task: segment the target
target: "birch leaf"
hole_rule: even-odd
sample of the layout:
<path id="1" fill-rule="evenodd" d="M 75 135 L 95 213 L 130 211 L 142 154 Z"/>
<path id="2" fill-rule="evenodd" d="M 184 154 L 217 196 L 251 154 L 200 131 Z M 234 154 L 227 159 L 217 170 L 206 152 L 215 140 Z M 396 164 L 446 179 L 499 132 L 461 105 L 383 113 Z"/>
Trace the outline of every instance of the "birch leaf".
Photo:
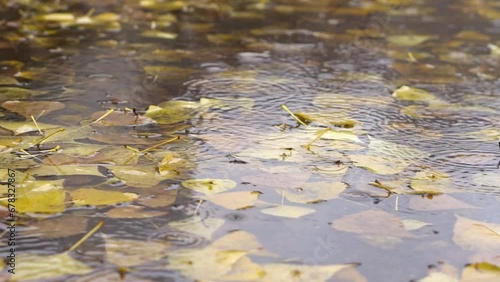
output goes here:
<path id="1" fill-rule="evenodd" d="M 206 194 L 206 195 L 218 193 L 223 192 L 235 188 L 237 184 L 233 181 L 228 179 L 192 179 L 188 180 L 182 181 L 182 185 L 186 188 L 194 190 L 198 192 Z"/>
<path id="2" fill-rule="evenodd" d="M 301 217 L 315 212 L 315 210 L 310 208 L 301 207 L 295 206 L 291 206 L 281 205 L 276 207 L 270 208 L 268 208 L 261 210 L 262 213 L 279 217 L 295 218 L 299 218 Z"/>

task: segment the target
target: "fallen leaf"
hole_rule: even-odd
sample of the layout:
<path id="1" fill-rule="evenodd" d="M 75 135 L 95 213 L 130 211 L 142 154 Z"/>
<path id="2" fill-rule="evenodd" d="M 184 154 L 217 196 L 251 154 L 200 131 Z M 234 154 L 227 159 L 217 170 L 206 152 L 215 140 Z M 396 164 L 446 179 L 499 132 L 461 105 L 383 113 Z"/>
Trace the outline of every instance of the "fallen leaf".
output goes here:
<path id="1" fill-rule="evenodd" d="M 283 193 L 288 201 L 296 203 L 316 203 L 321 201 L 325 201 L 337 198 L 339 194 L 343 192 L 347 187 L 346 183 L 338 182 L 308 182 L 300 187 L 293 189 L 288 189 Z M 277 193 L 281 194 L 283 190 L 276 190 Z"/>
<path id="2" fill-rule="evenodd" d="M 257 191 L 241 191 L 237 192 L 232 192 L 216 194 L 210 194 L 205 197 L 207 200 L 215 204 L 223 207 L 227 209 L 236 210 L 249 208 L 254 206 L 261 192 Z"/>
<path id="3" fill-rule="evenodd" d="M 426 152 L 420 150 L 409 146 L 387 141 L 375 138 L 369 135 L 367 136 L 370 141 L 369 148 L 369 154 L 376 156 L 383 155 L 393 157 L 400 158 L 407 161 L 411 161 L 420 159 L 425 158 L 430 156 L 430 154 Z"/>
<path id="4" fill-rule="evenodd" d="M 387 41 L 390 43 L 398 46 L 409 47 L 415 46 L 423 43 L 427 41 L 435 38 L 435 36 L 429 35 L 392 35 L 386 37 Z"/>
<path id="5" fill-rule="evenodd" d="M 106 212 L 106 216 L 112 218 L 146 218 L 162 216 L 166 215 L 169 213 L 166 211 L 150 211 L 144 210 L 144 207 L 136 206 L 134 206 L 130 205 L 132 206 L 120 207 L 116 207 Z"/>
<path id="6" fill-rule="evenodd" d="M 429 104 L 445 103 L 445 102 L 439 99 L 434 95 L 424 90 L 416 88 L 414 88 L 404 85 L 406 86 L 402 86 L 396 90 L 392 93 L 392 96 L 399 100 L 408 101 L 413 101 L 426 102 Z"/>
<path id="7" fill-rule="evenodd" d="M 410 165 L 410 164 L 399 158 L 387 156 L 382 156 L 360 155 L 350 155 L 349 157 L 352 162 L 357 166 L 362 167 L 371 171 L 377 174 L 387 175 L 392 174 L 400 173 Z"/>
<path id="8" fill-rule="evenodd" d="M 411 219 L 403 219 L 402 222 L 406 230 L 409 231 L 417 230 L 426 226 L 432 226 L 432 224 L 430 223 L 425 222 L 417 220 Z"/>
<path id="9" fill-rule="evenodd" d="M 134 200 L 138 198 L 138 195 L 134 193 L 124 193 L 117 191 L 98 190 L 91 188 L 81 188 L 70 192 L 74 206 L 92 205 L 96 206 L 117 204 L 118 203 L 129 202 Z"/>
<path id="10" fill-rule="evenodd" d="M 62 184 L 63 180 L 51 181 L 38 181 L 28 181 L 21 185 L 16 187 L 16 202 L 15 204 L 16 212 L 23 213 L 59 213 L 65 211 L 65 193 Z M 7 206 L 8 203 L 6 198 L 1 200 L 2 205 Z"/>
<path id="11" fill-rule="evenodd" d="M 188 180 L 182 181 L 182 185 L 186 188 L 208 195 L 223 192 L 235 188 L 237 184 L 233 181 L 229 179 L 192 179 Z"/>
<path id="12" fill-rule="evenodd" d="M 198 235 L 202 237 L 206 238 L 210 240 L 213 233 L 219 229 L 224 223 L 224 219 L 214 218 L 208 218 L 204 219 L 198 216 L 194 216 L 188 218 L 177 221 L 170 222 L 168 225 L 182 231 Z"/>
<path id="13" fill-rule="evenodd" d="M 20 268 L 16 268 L 16 274 L 11 276 L 11 281 L 24 281 L 34 279 L 40 280 L 41 279 L 45 279 L 54 281 L 57 278 L 64 275 L 80 275 L 88 273 L 92 271 L 90 267 L 74 259 L 66 252 L 64 253 L 44 256 L 40 255 L 29 254 L 19 255 L 18 260 L 23 262 L 24 267 Z"/>
<path id="14" fill-rule="evenodd" d="M 8 110 L 19 114 L 30 120 L 30 116 L 38 117 L 41 114 L 47 114 L 51 112 L 59 110 L 64 108 L 65 106 L 62 102 L 39 101 L 15 101 L 9 101 L 2 103 L 2 107 Z"/>
<path id="15" fill-rule="evenodd" d="M 500 224 L 478 221 L 459 216 L 456 216 L 457 220 L 455 224 L 454 231 L 453 241 L 463 249 L 468 250 L 486 251 L 486 252 L 495 250 L 500 251 Z"/>
<path id="16" fill-rule="evenodd" d="M 411 209 L 421 211 L 430 211 L 447 210 L 451 210 L 455 209 L 457 210 L 478 208 L 468 204 L 445 194 L 440 195 L 435 195 L 431 198 L 423 197 L 411 197 L 409 201 L 408 207 Z"/>
<path id="17" fill-rule="evenodd" d="M 411 181 L 410 187 L 416 191 L 421 192 L 428 194 L 439 194 L 443 193 L 447 191 L 451 181 L 450 177 L 446 174 L 441 172 L 425 170 L 426 171 L 421 171 L 417 172 Z"/>
<path id="18" fill-rule="evenodd" d="M 465 267 L 462 272 L 462 278 L 459 282 L 495 282 L 500 281 L 500 266 L 496 265 L 486 262 L 476 263 L 470 264 Z"/>
<path id="19" fill-rule="evenodd" d="M 315 210 L 310 208 L 309 208 L 294 206 L 281 205 L 276 207 L 263 209 L 261 211 L 262 213 L 279 217 L 295 218 L 299 218 L 301 217 L 315 212 Z"/>
<path id="20" fill-rule="evenodd" d="M 414 235 L 407 232 L 402 221 L 396 216 L 388 212 L 373 210 L 369 210 L 345 216 L 332 222 L 332 227 L 338 230 L 346 232 L 353 233 L 360 235 L 382 236 L 403 238 L 408 237 L 414 237 Z"/>
<path id="21" fill-rule="evenodd" d="M 71 236 L 82 233 L 86 232 L 87 226 L 88 218 L 86 217 L 71 215 L 62 215 L 54 218 L 40 219 L 35 223 L 30 225 L 31 228 L 26 231 L 27 234 L 34 236 L 46 238 L 59 238 Z"/>

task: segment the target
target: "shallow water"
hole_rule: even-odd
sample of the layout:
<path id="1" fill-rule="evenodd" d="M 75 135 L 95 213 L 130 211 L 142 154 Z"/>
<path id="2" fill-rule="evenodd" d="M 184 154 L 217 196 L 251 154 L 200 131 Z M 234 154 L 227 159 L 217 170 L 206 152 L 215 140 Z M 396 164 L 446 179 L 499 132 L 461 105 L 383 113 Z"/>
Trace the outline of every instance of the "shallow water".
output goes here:
<path id="1" fill-rule="evenodd" d="M 120 275 L 131 281 L 191 281 L 205 277 L 201 269 L 178 264 L 173 253 L 201 249 L 239 229 L 254 235 L 263 248 L 276 256 L 247 255 L 257 264 L 280 263 L 303 265 L 357 264 L 336 274 L 330 281 L 414 281 L 436 271 L 467 282 L 472 277 L 462 273 L 468 263 L 486 262 L 500 268 L 498 239 L 500 182 L 497 164 L 500 160 L 499 72 L 500 20 L 497 2 L 455 1 L 267 1 L 181 1 L 171 6 L 159 1 L 104 1 L 50 3 L 25 6 L 2 0 L 0 27 L 0 101 L 60 101 L 66 108 L 39 116 L 37 122 L 64 127 L 74 135 L 44 143 L 48 149 L 60 145 L 61 151 L 27 161 L 12 158 L 12 154 L 23 155 L 9 138 L 38 136 L 36 130 L 20 134 L 2 130 L 2 165 L 35 175 L 37 181 L 63 179 L 66 196 L 64 213 L 21 213 L 17 226 L 18 254 L 50 255 L 64 252 L 103 219 L 105 225 L 71 255 L 93 269 L 86 274 L 51 277 L 46 281 L 118 281 Z M 183 105 L 186 118 L 171 122 L 151 117 L 159 123 L 119 126 L 85 126 L 110 110 L 136 109 L 138 114 L 147 115 L 150 104 L 178 110 L 174 104 L 160 104 L 172 100 L 199 102 Z M 238 185 L 225 193 L 259 191 L 259 201 L 231 210 L 199 193 L 182 186 L 185 179 L 231 179 Z M 147 256 L 124 270 L 111 253 L 104 234 L 114 239 L 169 244 L 164 257 Z M 119 166 L 138 167 L 158 174 L 162 159 L 170 152 L 185 162 L 174 171 L 178 174 L 153 183 L 144 178 L 119 180 Z M 89 188 L 138 194 L 138 199 L 115 204 L 77 206 L 71 196 L 76 189 Z M 100 169 L 101 174 L 58 173 L 44 176 L 36 167 L 83 165 Z M 129 164 L 123 144 L 142 150 L 176 135 L 182 140 L 162 146 Z M 279 217 L 264 213 L 267 209 L 284 205 L 311 209 L 315 212 L 296 218 Z M 428 91 L 420 98 L 402 98 L 393 94 L 404 85 Z M 493 233 L 478 230 L 464 235 L 461 218 L 477 220 Z M 0 126 L 7 128 L 5 121 L 25 121 L 23 114 L 3 107 Z M 205 274 L 208 280 L 242 281 L 216 268 Z M 73 13 L 78 20 L 47 21 L 39 16 L 58 12 Z M 309 116 L 308 126 L 299 125 L 280 105 Z M 97 158 L 70 150 L 80 147 L 100 152 L 115 151 L 114 155 Z M 393 168 L 401 160 L 408 164 L 397 172 L 376 173 L 375 162 Z M 348 188 L 332 196 L 333 187 L 324 186 L 320 195 L 313 186 L 343 182 Z M 93 9 L 92 18 L 108 11 L 117 15 L 85 24 L 83 16 Z M 183 229 L 171 223 L 195 216 L 201 224 Z M 321 131 L 328 127 L 347 136 L 315 139 Z M 84 229 L 63 233 L 69 222 L 60 220 L 66 215 Z M 373 186 L 373 182 L 391 183 L 392 192 Z M 355 156 L 382 157 L 362 165 Z M 402 225 L 413 220 L 426 224 L 414 229 Z M 490 242 L 487 247 L 467 243 L 483 240 Z M 0 253 L 8 253 L 8 246 L 1 244 Z M 224 223 L 212 229 L 214 218 Z M 53 222 L 52 227 L 42 227 L 41 222 Z M 131 251 L 130 260 L 141 256 Z M 136 138 L 146 132 L 150 138 Z M 160 203 L 147 201 L 159 197 Z M 126 208 L 143 209 L 135 213 Z M 431 174 L 421 181 L 422 173 Z M 313 195 L 305 198 L 308 188 Z"/>

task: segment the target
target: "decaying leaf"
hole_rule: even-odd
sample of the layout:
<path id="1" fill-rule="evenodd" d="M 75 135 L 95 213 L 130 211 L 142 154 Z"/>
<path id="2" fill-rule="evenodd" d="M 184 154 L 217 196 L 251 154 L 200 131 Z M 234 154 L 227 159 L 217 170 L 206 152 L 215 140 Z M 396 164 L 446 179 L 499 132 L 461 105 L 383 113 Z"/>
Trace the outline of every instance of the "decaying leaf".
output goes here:
<path id="1" fill-rule="evenodd" d="M 30 116 L 38 117 L 41 114 L 47 114 L 51 112 L 59 110 L 64 108 L 65 106 L 62 102 L 39 101 L 15 101 L 9 101 L 2 103 L 2 107 L 10 111 L 15 112 L 23 116 L 28 119 L 30 119 Z"/>
<path id="2" fill-rule="evenodd" d="M 11 277 L 11 281 L 24 281 L 32 279 L 43 279 L 54 280 L 54 279 L 64 275 L 79 275 L 88 273 L 92 271 L 90 267 L 72 258 L 67 252 L 64 253 L 45 256 L 30 254 L 19 255 L 19 261 L 23 261 L 24 268 L 16 268 L 16 274 Z"/>
<path id="3" fill-rule="evenodd" d="M 410 198 L 408 205 L 410 209 L 421 211 L 428 211 L 449 210 L 453 210 L 472 209 L 476 207 L 456 199 L 451 196 L 444 194 L 440 195 L 435 195 L 430 199 L 426 197 L 414 197 Z"/>

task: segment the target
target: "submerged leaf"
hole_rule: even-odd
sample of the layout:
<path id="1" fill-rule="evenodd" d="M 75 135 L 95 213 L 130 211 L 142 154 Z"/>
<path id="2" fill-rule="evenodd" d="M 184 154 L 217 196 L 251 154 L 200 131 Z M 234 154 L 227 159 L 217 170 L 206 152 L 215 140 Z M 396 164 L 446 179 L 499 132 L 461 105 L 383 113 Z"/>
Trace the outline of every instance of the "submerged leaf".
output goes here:
<path id="1" fill-rule="evenodd" d="M 347 187 L 346 183 L 338 182 L 308 182 L 303 185 L 299 188 L 292 189 L 288 189 L 283 193 L 288 201 L 298 203 L 316 203 L 321 201 L 325 201 L 337 198 L 339 194 L 343 192 Z M 283 190 L 277 190 L 275 191 L 281 194 Z"/>
<path id="2" fill-rule="evenodd" d="M 198 192 L 203 193 L 207 195 L 212 194 L 223 192 L 227 190 L 233 189 L 237 184 L 233 180 L 227 179 L 192 179 L 188 180 L 182 181 L 182 185 L 186 188 L 194 190 Z"/>
<path id="3" fill-rule="evenodd" d="M 146 241 L 120 239 L 116 239 L 106 234 L 102 234 L 105 240 L 106 254 L 106 259 L 110 262 L 121 267 L 130 267 L 158 260 L 167 255 L 167 249 L 171 247 L 169 244 L 164 242 Z"/>
<path id="4" fill-rule="evenodd" d="M 429 104 L 445 103 L 445 102 L 439 99 L 434 95 L 424 90 L 416 88 L 414 88 L 404 85 L 406 86 L 402 86 L 393 92 L 392 96 L 399 100 L 408 101 L 415 101 L 426 102 Z"/>
<path id="5" fill-rule="evenodd" d="M 32 116 L 36 117 L 42 114 L 47 114 L 51 112 L 59 110 L 64 108 L 65 106 L 64 104 L 59 102 L 39 101 L 9 101 L 2 103 L 2 107 L 11 111 L 19 114 L 23 116 L 28 119 Z"/>
<path id="6" fill-rule="evenodd" d="M 410 164 L 399 158 L 387 156 L 382 156 L 360 155 L 350 155 L 349 157 L 353 163 L 357 166 L 362 167 L 371 171 L 377 174 L 387 175 L 392 174 L 400 173 L 410 165 Z"/>
<path id="7" fill-rule="evenodd" d="M 212 202 L 217 205 L 221 206 L 227 209 L 236 210 L 249 208 L 254 206 L 261 192 L 255 191 L 239 191 L 237 192 L 232 192 L 216 194 L 210 194 L 206 196 L 206 199 Z"/>

